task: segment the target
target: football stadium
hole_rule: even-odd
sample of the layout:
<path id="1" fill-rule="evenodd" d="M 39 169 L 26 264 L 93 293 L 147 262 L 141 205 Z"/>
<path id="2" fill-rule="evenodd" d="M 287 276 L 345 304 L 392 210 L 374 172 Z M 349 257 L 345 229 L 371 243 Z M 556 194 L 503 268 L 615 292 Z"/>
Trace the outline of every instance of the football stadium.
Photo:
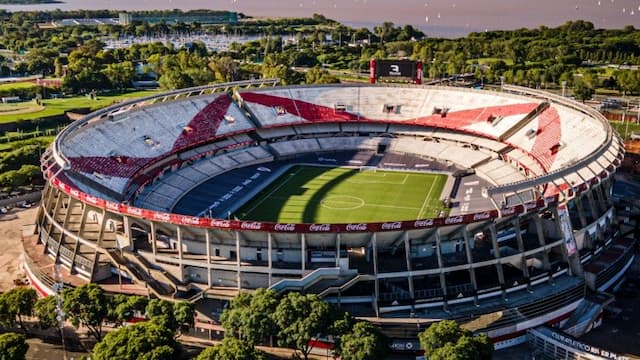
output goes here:
<path id="1" fill-rule="evenodd" d="M 27 248 L 24 264 L 32 285 L 42 294 L 52 294 L 57 280 L 44 264 L 59 263 L 65 286 L 94 281 L 112 292 L 139 293 L 170 300 L 225 302 L 240 292 L 264 288 L 312 293 L 378 325 L 394 340 L 394 350 L 417 349 L 416 334 L 434 321 L 453 318 L 475 332 L 486 332 L 498 348 L 523 342 L 527 331 L 543 324 L 560 324 L 573 335 L 600 320 L 601 313 L 584 310 L 590 298 L 615 286 L 633 260 L 634 240 L 623 235 L 612 199 L 613 176 L 625 155 L 622 141 L 599 112 L 573 100 L 538 90 L 507 85 L 493 91 L 427 85 L 349 84 L 280 87 L 275 80 L 252 80 L 179 90 L 121 103 L 85 116 L 62 131 L 42 158 L 42 170 L 47 180 L 36 224 L 37 239 Z"/>

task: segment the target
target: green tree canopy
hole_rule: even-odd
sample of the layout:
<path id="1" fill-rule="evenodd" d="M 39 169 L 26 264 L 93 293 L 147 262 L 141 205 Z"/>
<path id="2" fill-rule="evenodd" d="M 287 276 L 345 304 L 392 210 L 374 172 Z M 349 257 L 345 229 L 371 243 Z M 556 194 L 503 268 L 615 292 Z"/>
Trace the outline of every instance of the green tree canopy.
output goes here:
<path id="1" fill-rule="evenodd" d="M 241 294 L 232 300 L 229 308 L 224 311 L 221 317 L 222 324 L 225 329 L 225 334 L 229 334 L 252 344 L 260 343 L 264 343 L 272 336 L 277 334 L 277 328 L 272 316 L 278 304 L 276 293 L 272 290 L 259 289 L 251 295 L 245 294 Z"/>
<path id="2" fill-rule="evenodd" d="M 592 86 L 585 81 L 581 79 L 574 83 L 573 92 L 575 96 L 575 97 L 583 102 L 586 100 L 591 99 L 591 98 L 595 92 Z"/>
<path id="3" fill-rule="evenodd" d="M 194 326 L 195 308 L 195 304 L 183 301 L 173 303 L 173 312 L 175 321 L 178 328 L 181 332 Z"/>
<path id="4" fill-rule="evenodd" d="M 313 338 L 319 337 L 327 334 L 331 326 L 332 312 L 331 306 L 313 294 L 302 295 L 296 292 L 291 292 L 281 299 L 273 314 L 273 319 L 280 329 L 278 335 L 278 341 L 279 345 L 293 348 L 301 352 L 304 359 L 308 359 L 308 356 L 313 347 L 309 342 Z"/>
<path id="5" fill-rule="evenodd" d="M 160 299 L 151 299 L 148 303 L 145 310 L 146 311 L 146 315 L 150 320 L 159 324 L 170 330 L 174 333 L 177 329 L 177 325 L 174 313 L 174 308 L 172 303 L 168 301 Z"/>
<path id="6" fill-rule="evenodd" d="M 7 316 L 17 316 L 18 322 L 24 330 L 24 325 L 22 320 L 22 316 L 31 316 L 33 312 L 33 308 L 37 299 L 37 293 L 33 288 L 27 287 L 16 287 L 1 295 L 6 301 L 6 308 L 8 311 Z"/>
<path id="7" fill-rule="evenodd" d="M 102 289 L 95 283 L 83 285 L 72 289 L 65 289 L 62 294 L 63 298 L 63 308 L 69 318 L 74 326 L 82 325 L 87 327 L 91 335 L 99 341 L 102 336 L 102 324 L 103 320 L 108 314 L 109 301 Z"/>
<path id="8" fill-rule="evenodd" d="M 117 294 L 110 301 L 108 320 L 121 323 L 129 320 L 137 314 L 144 315 L 149 301 L 146 297 L 141 296 Z"/>
<path id="9" fill-rule="evenodd" d="M 460 328 L 456 322 L 451 320 L 443 320 L 430 326 L 418 336 L 426 357 L 432 360 L 456 359 L 475 360 L 487 360 L 492 358 L 493 350 L 493 345 L 485 334 L 474 336 L 470 331 Z"/>
<path id="10" fill-rule="evenodd" d="M 389 350 L 386 345 L 386 341 L 375 326 L 367 322 L 358 322 L 353 327 L 352 331 L 342 336 L 340 340 L 340 347 L 339 352 L 344 360 L 372 360 L 383 359 Z"/>
<path id="11" fill-rule="evenodd" d="M 96 344 L 93 350 L 92 358 L 98 360 L 109 360 L 114 359 L 129 360 L 171 360 L 176 358 L 178 345 L 173 338 L 173 332 L 159 324 L 152 322 L 142 322 L 130 326 L 126 326 L 107 334 L 102 341 Z"/>
<path id="12" fill-rule="evenodd" d="M 24 360 L 26 356 L 29 346 L 26 342 L 26 338 L 24 335 L 15 333 L 7 333 L 0 335 L 0 360 Z"/>
<path id="13" fill-rule="evenodd" d="M 57 298 L 54 296 L 47 296 L 47 297 L 38 299 L 34 306 L 34 315 L 38 318 L 40 326 L 45 329 L 57 327 L 59 323 L 57 317 L 58 313 L 57 308 Z"/>
<path id="14" fill-rule="evenodd" d="M 200 353 L 196 360 L 260 360 L 265 359 L 264 354 L 257 350 L 251 345 L 248 343 L 233 337 L 225 337 L 221 343 L 212 347 L 206 349 Z"/>

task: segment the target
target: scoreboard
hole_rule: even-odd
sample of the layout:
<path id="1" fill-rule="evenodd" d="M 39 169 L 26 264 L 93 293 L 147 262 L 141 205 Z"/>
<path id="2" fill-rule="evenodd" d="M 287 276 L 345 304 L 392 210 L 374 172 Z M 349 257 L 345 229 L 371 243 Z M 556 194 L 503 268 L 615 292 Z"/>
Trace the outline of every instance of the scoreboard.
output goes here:
<path id="1" fill-rule="evenodd" d="M 416 71 L 416 62 L 408 60 L 376 60 L 376 73 L 378 77 L 397 77 L 414 79 Z"/>
<path id="2" fill-rule="evenodd" d="M 383 60 L 371 59 L 370 64 L 370 83 L 375 83 L 378 78 L 401 82 L 406 81 L 413 82 L 417 84 L 421 84 L 423 75 L 423 65 L 422 61 L 413 61 L 404 59 L 400 60 Z"/>

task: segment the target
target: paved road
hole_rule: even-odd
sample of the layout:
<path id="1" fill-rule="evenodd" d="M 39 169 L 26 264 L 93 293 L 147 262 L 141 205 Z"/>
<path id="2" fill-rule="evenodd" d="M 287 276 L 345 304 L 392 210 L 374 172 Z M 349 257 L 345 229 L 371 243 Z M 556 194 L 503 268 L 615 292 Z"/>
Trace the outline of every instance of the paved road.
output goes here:
<path id="1" fill-rule="evenodd" d="M 63 351 L 61 345 L 43 342 L 41 339 L 34 338 L 26 340 L 30 347 L 25 358 L 28 360 L 59 359 L 65 359 L 69 360 L 78 359 L 82 356 L 86 356 L 90 354 L 86 352 L 77 352 Z"/>

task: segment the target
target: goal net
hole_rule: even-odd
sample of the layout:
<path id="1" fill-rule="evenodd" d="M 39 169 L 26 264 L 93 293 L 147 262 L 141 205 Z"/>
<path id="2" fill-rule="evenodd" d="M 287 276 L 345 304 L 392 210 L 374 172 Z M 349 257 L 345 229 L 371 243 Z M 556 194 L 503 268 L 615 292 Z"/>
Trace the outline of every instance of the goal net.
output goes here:
<path id="1" fill-rule="evenodd" d="M 371 172 L 375 173 L 376 172 L 378 168 L 374 166 L 361 166 L 360 168 L 359 166 L 359 171 L 362 172 Z"/>

